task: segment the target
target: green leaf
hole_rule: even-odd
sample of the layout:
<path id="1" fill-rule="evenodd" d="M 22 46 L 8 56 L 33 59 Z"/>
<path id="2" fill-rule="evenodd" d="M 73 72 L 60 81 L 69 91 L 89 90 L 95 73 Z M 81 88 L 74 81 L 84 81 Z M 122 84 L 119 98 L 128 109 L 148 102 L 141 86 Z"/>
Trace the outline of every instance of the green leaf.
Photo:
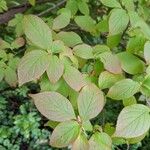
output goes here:
<path id="1" fill-rule="evenodd" d="M 31 5 L 34 6 L 36 2 L 36 0 L 28 0 Z"/>
<path id="2" fill-rule="evenodd" d="M 16 39 L 11 43 L 11 48 L 13 49 L 17 49 L 25 45 L 25 41 L 24 38 L 20 37 Z"/>
<path id="3" fill-rule="evenodd" d="M 49 61 L 49 65 L 46 71 L 49 79 L 52 83 L 56 83 L 61 77 L 62 76 L 64 71 L 64 66 L 62 61 L 61 63 L 61 60 L 56 56 L 51 56 Z"/>
<path id="4" fill-rule="evenodd" d="M 70 31 L 72 32 L 62 32 L 64 31 L 60 32 L 56 35 L 56 39 L 62 40 L 65 44 L 66 46 L 70 47 L 74 47 L 76 45 L 83 43 L 82 39 L 80 37 L 77 33 Z"/>
<path id="5" fill-rule="evenodd" d="M 106 45 L 102 45 L 98 44 L 99 45 L 95 45 L 93 48 L 93 53 L 96 58 L 99 58 L 99 55 L 105 52 L 110 52 L 110 48 Z"/>
<path id="6" fill-rule="evenodd" d="M 145 66 L 144 62 L 139 59 L 139 58 L 128 52 L 122 52 L 117 55 L 121 63 L 121 66 L 124 71 L 130 74 L 134 74 L 133 75 L 135 74 L 142 73 L 144 72 Z"/>
<path id="7" fill-rule="evenodd" d="M 38 47 L 43 48 L 41 49 L 49 50 L 52 43 L 52 36 L 50 28 L 48 26 L 43 20 L 36 16 L 32 15 L 28 15 L 24 17 L 23 26 L 24 26 L 24 30 L 25 34 L 30 41 L 35 45 Z"/>
<path id="8" fill-rule="evenodd" d="M 63 82 L 61 79 L 56 83 L 55 84 L 51 83 L 47 76 L 46 72 L 43 76 L 42 74 L 42 78 L 40 80 L 40 84 L 39 82 L 41 91 L 57 91 Z"/>
<path id="9" fill-rule="evenodd" d="M 134 81 L 130 79 L 124 79 L 122 80 L 117 82 L 110 88 L 108 93 L 107 96 L 113 99 L 117 100 L 121 100 L 129 98 L 139 91 L 140 87 L 140 84 L 139 83 Z"/>
<path id="10" fill-rule="evenodd" d="M 119 115 L 117 122 L 116 130 L 114 136 L 117 137 L 130 138 L 134 138 L 142 135 L 148 131 L 150 127 L 150 109 L 147 107 L 141 104 L 137 104 L 129 106 L 128 106 L 123 109 Z"/>
<path id="11" fill-rule="evenodd" d="M 112 150 L 112 141 L 108 134 L 102 132 L 102 133 L 97 132 L 94 134 L 93 135 L 90 139 L 89 142 L 90 147 L 89 150 Z"/>
<path id="12" fill-rule="evenodd" d="M 144 19 L 139 16 L 137 12 L 133 11 L 129 11 L 129 13 L 128 13 L 130 17 L 130 21 L 132 29 L 139 28 L 142 33 L 143 33 L 146 38 L 150 40 L 150 28 L 146 22 L 145 23 Z"/>
<path id="13" fill-rule="evenodd" d="M 51 46 L 51 52 L 54 53 L 59 53 L 65 51 L 66 48 L 63 42 L 59 40 L 56 40 L 55 42 L 54 40 Z"/>
<path id="14" fill-rule="evenodd" d="M 51 146 L 60 148 L 65 147 L 74 142 L 77 138 L 79 134 L 80 128 L 79 124 L 75 121 L 66 121 L 68 122 L 63 122 L 58 125 L 54 130 L 50 138 L 50 144 Z"/>
<path id="15" fill-rule="evenodd" d="M 80 44 L 82 45 L 78 45 L 73 48 L 73 53 L 77 56 L 84 59 L 92 59 L 93 57 L 93 51 L 92 47 L 86 44 Z"/>
<path id="16" fill-rule="evenodd" d="M 104 66 L 103 66 L 103 63 L 101 61 L 97 60 L 95 62 L 93 67 L 93 73 L 94 73 L 94 76 L 93 77 L 98 77 L 101 72 L 104 71 Z M 97 83 L 97 81 L 96 82 Z M 92 76 L 91 77 L 92 77 Z M 97 80 L 97 79 L 96 79 Z"/>
<path id="17" fill-rule="evenodd" d="M 148 96 L 149 98 L 150 94 L 150 75 L 147 75 L 142 83 L 141 87 L 141 91 L 143 94 L 144 95 Z"/>
<path id="18" fill-rule="evenodd" d="M 108 7 L 115 8 L 113 7 L 121 8 L 121 7 L 120 3 L 116 0 L 100 0 L 102 4 Z"/>
<path id="19" fill-rule="evenodd" d="M 23 21 L 24 15 L 22 14 L 16 14 L 14 19 L 13 19 L 9 21 L 8 26 L 15 27 L 15 32 L 17 37 L 19 37 L 23 35 L 24 34 L 23 27 Z"/>
<path id="20" fill-rule="evenodd" d="M 89 120 L 97 116 L 102 110 L 104 106 L 104 96 L 100 89 L 93 84 L 89 84 L 91 85 L 88 85 L 82 88 L 81 92 L 79 93 L 78 102 L 78 106 L 79 114 L 82 120 L 87 121 L 85 120 Z"/>
<path id="21" fill-rule="evenodd" d="M 49 120 L 46 124 L 43 125 L 46 126 L 47 128 L 47 126 L 53 129 L 60 123 L 58 122 Z"/>
<path id="22" fill-rule="evenodd" d="M 80 27 L 82 27 L 80 28 L 88 32 L 94 33 L 96 28 L 95 23 L 95 21 L 89 16 L 77 16 L 75 19 L 76 24 Z"/>
<path id="23" fill-rule="evenodd" d="M 144 46 L 144 57 L 148 65 L 149 63 L 150 65 L 150 41 L 147 41 Z"/>
<path id="24" fill-rule="evenodd" d="M 128 143 L 131 144 L 136 144 L 140 142 L 145 138 L 148 133 L 147 132 L 142 135 L 135 138 L 133 138 L 127 139 Z"/>
<path id="25" fill-rule="evenodd" d="M 58 30 L 63 28 L 67 26 L 70 22 L 71 15 L 71 11 L 69 9 L 65 8 L 64 7 L 61 11 L 61 14 L 54 19 L 53 22 L 53 28 L 52 26 L 53 30 Z"/>
<path id="26" fill-rule="evenodd" d="M 49 57 L 48 53 L 44 52 L 46 51 L 38 50 L 33 50 L 35 51 L 28 52 L 21 60 L 18 67 L 18 75 L 19 85 L 21 85 L 27 82 L 38 79 L 46 70 L 49 64 Z"/>
<path id="27" fill-rule="evenodd" d="M 74 142 L 72 146 L 72 150 L 88 150 L 89 149 L 89 145 L 88 141 L 86 137 L 83 133 L 80 133 L 78 137 L 75 142 Z"/>
<path id="28" fill-rule="evenodd" d="M 58 122 L 71 120 L 76 118 L 75 115 L 73 108 L 71 104 L 68 99 L 67 99 L 63 96 L 60 94 L 56 92 L 41 92 L 43 93 L 33 94 L 29 95 L 32 97 L 37 108 L 40 112 L 43 115 L 49 119 L 53 121 L 58 121 Z"/>
<path id="29" fill-rule="evenodd" d="M 129 98 L 123 100 L 123 104 L 125 107 L 128 106 L 132 105 L 137 103 L 136 98 L 133 96 Z"/>
<path id="30" fill-rule="evenodd" d="M 108 20 L 109 19 L 105 19 L 103 20 L 102 20 L 96 25 L 96 29 L 100 32 L 108 32 L 109 31 Z"/>
<path id="31" fill-rule="evenodd" d="M 128 41 L 126 50 L 131 53 L 134 54 L 138 55 L 143 57 L 143 53 L 144 45 L 146 41 L 145 37 L 143 35 L 137 34 L 136 36 L 129 38 L 129 41 Z"/>
<path id="32" fill-rule="evenodd" d="M 146 69 L 146 72 L 149 76 L 150 72 L 150 64 Z"/>
<path id="33" fill-rule="evenodd" d="M 4 71 L 5 71 L 2 67 L 0 70 L 0 82 L 3 80 L 4 76 Z"/>
<path id="34" fill-rule="evenodd" d="M 90 121 L 89 120 L 87 121 L 82 122 L 82 127 L 83 127 L 85 131 L 91 131 L 92 132 L 93 131 L 93 127 Z"/>
<path id="35" fill-rule="evenodd" d="M 63 74 L 64 79 L 70 87 L 76 91 L 79 91 L 85 84 L 85 83 L 84 79 L 82 75 L 78 70 L 71 66 L 67 65 L 65 69 L 65 71 L 64 76 Z"/>
<path id="36" fill-rule="evenodd" d="M 121 9 L 113 9 L 110 16 L 109 21 L 109 33 L 110 35 L 114 35 L 118 34 L 123 33 L 124 30 L 126 29 L 129 22 L 129 17 L 125 10 Z"/>
<path id="37" fill-rule="evenodd" d="M 3 50 L 9 48 L 10 48 L 10 44 L 9 43 L 5 41 L 0 38 L 0 49 Z"/>
<path id="38" fill-rule="evenodd" d="M 7 4 L 5 0 L 0 0 L 0 13 L 4 12 L 2 11 L 7 11 L 8 9 Z"/>
<path id="39" fill-rule="evenodd" d="M 105 71 L 101 73 L 99 77 L 98 84 L 100 88 L 100 89 L 104 89 L 109 88 L 112 86 L 118 81 L 122 80 L 124 77 L 122 74 L 113 74 L 107 71 Z"/>
<path id="40" fill-rule="evenodd" d="M 83 0 L 79 0 L 78 3 L 78 7 L 81 13 L 85 15 L 89 15 L 89 7 L 87 3 L 85 3 L 87 2 Z"/>
<path id="41" fill-rule="evenodd" d="M 100 58 L 104 65 L 104 68 L 110 72 L 116 74 L 121 74 L 122 72 L 121 65 L 119 60 L 116 55 L 114 55 L 110 52 L 105 52 L 101 54 L 100 57 Z"/>
<path id="42" fill-rule="evenodd" d="M 71 13 L 73 16 L 77 13 L 78 9 L 78 5 L 77 1 L 73 0 L 68 0 L 65 7 L 69 9 L 70 9 Z"/>
<path id="43" fill-rule="evenodd" d="M 10 67 L 8 66 L 5 70 L 5 77 L 4 78 L 7 83 L 11 86 L 16 87 L 17 83 L 17 75 L 16 70 L 14 70 Z"/>
<path id="44" fill-rule="evenodd" d="M 107 38 L 107 44 L 111 49 L 116 47 L 116 45 L 117 47 L 121 40 L 121 34 L 117 34 L 115 35 L 109 35 Z"/>
<path id="45" fill-rule="evenodd" d="M 122 1 L 122 5 L 129 11 L 134 11 L 134 0 L 120 0 Z"/>

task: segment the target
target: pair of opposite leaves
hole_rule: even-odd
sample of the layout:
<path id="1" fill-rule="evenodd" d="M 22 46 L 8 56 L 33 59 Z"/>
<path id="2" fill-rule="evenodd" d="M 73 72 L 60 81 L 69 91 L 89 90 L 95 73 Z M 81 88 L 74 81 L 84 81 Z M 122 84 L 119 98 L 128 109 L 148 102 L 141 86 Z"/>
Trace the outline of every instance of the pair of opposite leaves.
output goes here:
<path id="1" fill-rule="evenodd" d="M 52 146 L 57 147 L 65 147 L 74 142 L 75 140 L 79 140 L 83 136 L 81 131 L 82 127 L 83 124 L 78 123 L 72 106 L 68 99 L 67 99 L 58 93 L 54 92 L 44 92 L 39 94 L 31 95 L 31 96 L 34 100 L 36 106 L 39 111 L 45 116 L 49 119 L 54 121 L 61 122 L 54 130 L 52 134 L 50 142 Z M 116 137 L 122 137 L 134 141 L 135 137 L 140 139 L 141 135 L 143 137 L 149 129 L 150 125 L 150 117 L 149 112 L 150 114 L 150 109 L 147 107 L 143 105 L 139 104 L 133 104 L 135 105 L 128 106 L 123 109 L 119 115 L 118 119 L 117 124 L 116 130 L 113 136 Z M 92 84 L 93 85 L 88 85 L 82 88 L 81 92 L 79 94 L 77 101 L 79 114 L 83 123 L 95 117 L 100 113 L 104 105 L 104 97 L 102 92 L 96 86 Z M 97 139 L 96 144 L 92 139 L 92 143 L 94 142 L 94 145 L 98 145 L 99 141 Z M 108 135 L 105 135 L 108 139 L 110 139 Z M 105 147 L 108 147 L 107 143 Z M 96 149 L 99 150 L 100 147 Z M 94 133 L 94 135 L 92 137 L 96 135 Z M 106 133 L 101 134 L 103 135 Z"/>
<path id="2" fill-rule="evenodd" d="M 80 140 L 77 138 L 81 138 L 80 141 L 81 143 L 81 139 L 85 137 L 84 136 L 81 130 L 82 130 L 82 124 L 87 121 L 97 116 L 102 110 L 105 102 L 104 100 L 104 96 L 100 89 L 95 86 L 94 84 L 92 84 L 84 86 L 79 94 L 77 101 L 79 114 L 81 118 L 82 122 L 83 123 L 78 123 L 74 110 L 69 100 L 60 94 L 56 92 L 44 92 L 37 94 L 31 95 L 37 108 L 44 116 L 53 121 L 61 122 L 54 130 L 50 139 L 50 144 L 55 147 L 65 147 L 67 146 L 76 140 Z M 73 147 L 76 147 L 76 144 L 74 142 Z M 86 137 L 85 140 L 83 141 L 86 141 Z"/>

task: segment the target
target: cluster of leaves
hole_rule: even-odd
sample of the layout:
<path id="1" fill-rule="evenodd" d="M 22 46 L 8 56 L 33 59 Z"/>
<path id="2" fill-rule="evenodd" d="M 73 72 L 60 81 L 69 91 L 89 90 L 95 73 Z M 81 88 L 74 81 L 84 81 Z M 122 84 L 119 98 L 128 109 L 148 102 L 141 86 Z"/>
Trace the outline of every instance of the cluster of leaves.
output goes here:
<path id="1" fill-rule="evenodd" d="M 26 82 L 34 81 L 40 85 L 40 93 L 28 95 L 34 100 L 35 105 L 42 115 L 49 119 L 46 125 L 55 129 L 50 137 L 50 145 L 59 148 L 69 147 L 73 150 L 110 150 L 115 149 L 118 145 L 139 143 L 148 134 L 150 126 L 150 110 L 149 106 L 150 90 L 150 32 L 148 15 L 150 14 L 147 9 L 150 2 L 145 0 L 132 0 L 128 1 L 124 0 L 100 0 L 97 5 L 100 7 L 97 11 L 102 11 L 101 15 L 94 18 L 91 9 L 90 1 L 86 0 L 68 0 L 64 8 L 60 9 L 55 17 L 48 20 L 45 18 L 42 19 L 34 15 L 26 15 L 18 14 L 14 19 L 9 22 L 9 26 L 14 27 L 17 38 L 8 44 L 4 39 L 0 41 L 1 64 L 0 81 L 4 80 L 11 86 L 19 86 L 23 87 Z M 28 138 L 32 129 L 39 127 L 38 120 L 35 113 L 23 114 L 15 117 L 14 124 L 19 128 L 19 132 Z M 116 125 L 114 128 L 114 122 L 105 123 L 103 124 L 96 120 L 101 120 L 101 114 L 110 100 L 116 103 L 122 102 L 123 108 L 118 116 Z M 100 38 L 100 42 L 96 42 L 96 44 L 90 44 L 82 38 L 81 33 L 87 34 L 96 39 Z M 9 52 L 22 47 L 26 47 L 24 56 L 20 59 Z M 28 1 L 34 6 L 36 1 Z M 43 20 L 48 21 L 47 25 Z M 33 120 L 28 124 L 28 120 Z M 71 27 L 75 28 L 76 33 Z"/>

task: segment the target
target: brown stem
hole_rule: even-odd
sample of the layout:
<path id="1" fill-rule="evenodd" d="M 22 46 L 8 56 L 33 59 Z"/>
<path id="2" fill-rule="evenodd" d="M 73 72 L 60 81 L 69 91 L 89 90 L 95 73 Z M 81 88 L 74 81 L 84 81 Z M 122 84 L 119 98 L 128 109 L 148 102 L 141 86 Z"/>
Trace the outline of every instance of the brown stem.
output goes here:
<path id="1" fill-rule="evenodd" d="M 6 12 L 2 14 L 0 14 L 0 24 L 4 24 L 8 22 L 10 20 L 16 15 L 14 14 L 21 13 L 25 12 L 28 8 L 33 7 L 28 3 L 24 3 L 24 4 L 17 6 L 9 8 L 10 9 Z M 52 0 L 37 0 L 36 4 L 39 4 L 51 1 L 54 1 Z M 59 7 L 60 5 L 61 4 L 57 5 L 56 3 L 56 7 Z M 52 10 L 55 8 L 51 8 Z M 50 8 L 49 11 L 51 11 Z"/>
<path id="2" fill-rule="evenodd" d="M 42 16 L 50 12 L 55 9 L 64 4 L 67 0 L 63 0 L 61 1 L 55 5 L 55 4 L 50 8 L 44 11 L 39 14 L 38 15 L 38 16 Z"/>

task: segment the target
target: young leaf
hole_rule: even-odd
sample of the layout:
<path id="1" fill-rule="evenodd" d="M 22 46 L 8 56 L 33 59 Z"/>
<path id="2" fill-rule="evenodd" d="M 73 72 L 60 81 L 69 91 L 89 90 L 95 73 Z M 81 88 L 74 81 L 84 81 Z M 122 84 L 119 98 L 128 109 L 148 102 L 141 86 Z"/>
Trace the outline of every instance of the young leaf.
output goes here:
<path id="1" fill-rule="evenodd" d="M 108 7 L 114 8 L 113 7 L 121 8 L 121 7 L 120 3 L 116 0 L 100 0 L 102 4 Z"/>
<path id="2" fill-rule="evenodd" d="M 34 50 L 30 52 L 29 52 L 22 58 L 18 67 L 18 75 L 19 85 L 21 85 L 27 82 L 38 79 L 46 70 L 49 64 L 49 58 L 48 53 L 44 52 L 46 51 L 38 50 Z"/>
<path id="3" fill-rule="evenodd" d="M 107 71 L 105 71 L 100 74 L 98 82 L 100 89 L 104 89 L 109 88 L 112 86 L 118 81 L 122 80 L 124 77 L 122 74 L 113 74 Z"/>
<path id="4" fill-rule="evenodd" d="M 112 150 L 112 141 L 108 134 L 102 132 L 102 133 L 97 132 L 90 138 L 89 143 L 90 147 L 89 150 Z"/>
<path id="5" fill-rule="evenodd" d="M 89 145 L 88 141 L 86 137 L 83 133 L 80 133 L 78 137 L 75 142 L 74 142 L 72 146 L 72 150 L 89 150 Z"/>
<path id="6" fill-rule="evenodd" d="M 121 63 L 121 66 L 124 71 L 130 74 L 134 74 L 132 75 L 144 72 L 145 65 L 144 62 L 139 59 L 139 58 L 128 52 L 122 52 L 117 55 Z"/>
<path id="7" fill-rule="evenodd" d="M 78 45 L 73 48 L 73 53 L 77 56 L 84 59 L 92 59 L 93 57 L 93 51 L 92 47 L 86 44 L 80 44 L 82 45 Z"/>
<path id="8" fill-rule="evenodd" d="M 76 118 L 75 115 L 73 108 L 71 104 L 68 99 L 67 99 L 63 96 L 60 94 L 56 92 L 41 92 L 43 93 L 33 94 L 29 95 L 34 99 L 34 102 L 37 108 L 40 112 L 43 115 L 49 119 L 53 121 L 58 121 L 58 122 L 71 120 Z"/>
<path id="9" fill-rule="evenodd" d="M 109 31 L 108 20 L 109 19 L 105 19 L 103 20 L 102 20 L 96 24 L 96 28 L 98 32 L 108 32 Z"/>
<path id="10" fill-rule="evenodd" d="M 51 56 L 49 61 L 49 65 L 46 71 L 50 81 L 53 83 L 55 83 L 61 78 L 62 74 L 63 76 L 64 66 L 60 59 L 56 56 Z"/>
<path id="11" fill-rule="evenodd" d="M 95 86 L 94 84 L 89 84 L 91 85 L 88 85 L 84 87 L 83 88 L 79 94 L 78 101 L 78 105 L 79 115 L 80 115 L 82 120 L 87 121 L 85 120 L 89 120 L 97 116 L 102 110 L 104 106 L 104 96 L 100 89 Z"/>
<path id="12" fill-rule="evenodd" d="M 148 64 L 150 64 L 150 41 L 147 41 L 144 46 L 144 56 L 147 63 Z"/>
<path id="13" fill-rule="evenodd" d="M 53 30 L 58 30 L 63 28 L 67 26 L 70 22 L 71 15 L 71 11 L 69 9 L 65 8 L 61 10 L 61 14 L 58 16 L 53 20 L 53 28 L 52 26 Z"/>
<path id="14" fill-rule="evenodd" d="M 114 134 L 115 137 L 132 138 L 134 138 L 142 135 L 148 131 L 150 127 L 150 109 L 147 107 L 141 104 L 133 104 L 135 105 L 128 106 L 123 109 L 119 115 L 117 122 L 116 130 Z"/>
<path id="15" fill-rule="evenodd" d="M 28 0 L 31 5 L 34 6 L 36 2 L 36 0 Z"/>
<path id="16" fill-rule="evenodd" d="M 79 0 L 78 3 L 78 7 L 81 13 L 85 15 L 89 15 L 89 7 L 85 0 Z"/>
<path id="17" fill-rule="evenodd" d="M 76 91 L 79 91 L 85 84 L 85 83 L 84 79 L 82 75 L 78 70 L 71 66 L 67 65 L 65 69 L 65 72 L 63 76 L 64 79 L 70 87 Z"/>
<path id="18" fill-rule="evenodd" d="M 125 107 L 128 106 L 132 105 L 137 103 L 136 98 L 133 96 L 127 99 L 125 99 L 123 100 L 123 104 Z"/>
<path id="19" fill-rule="evenodd" d="M 119 60 L 116 55 L 114 55 L 110 52 L 105 52 L 101 54 L 100 57 L 100 58 L 104 65 L 104 68 L 110 72 L 116 74 L 121 74 L 122 72 L 121 65 Z"/>
<path id="20" fill-rule="evenodd" d="M 23 26 L 24 26 L 24 30 L 25 34 L 30 41 L 35 45 L 40 48 L 47 50 L 48 49 L 49 51 L 52 41 L 52 36 L 50 28 L 48 26 L 43 20 L 36 16 L 32 15 L 28 15 L 24 17 Z"/>
<path id="21" fill-rule="evenodd" d="M 54 147 L 62 148 L 67 146 L 75 141 L 79 134 L 80 128 L 79 124 L 75 121 L 66 121 L 68 122 L 63 122 L 58 125 L 54 130 L 50 138 L 50 145 Z"/>
<path id="22" fill-rule="evenodd" d="M 117 82 L 110 88 L 108 93 L 107 96 L 113 99 L 117 100 L 121 100 L 129 98 L 139 91 L 140 87 L 140 84 L 139 83 L 134 81 L 130 79 L 124 79 L 122 80 Z"/>
<path id="23" fill-rule="evenodd" d="M 110 16 L 109 21 L 109 34 L 112 35 L 117 35 L 115 34 L 123 33 L 123 32 L 127 27 L 129 21 L 129 17 L 125 10 L 123 9 L 113 9 Z"/>
<path id="24" fill-rule="evenodd" d="M 60 32 L 56 35 L 56 39 L 62 40 L 66 45 L 66 46 L 70 47 L 74 47 L 76 45 L 83 43 L 83 42 L 80 37 L 77 33 L 70 31 L 72 32 L 62 32 L 64 31 Z"/>
<path id="25" fill-rule="evenodd" d="M 95 21 L 89 16 L 77 16 L 75 19 L 76 24 L 80 27 L 82 27 L 80 28 L 88 32 L 95 32 L 96 25 L 95 27 Z"/>
<path id="26" fill-rule="evenodd" d="M 25 41 L 24 38 L 20 37 L 18 38 L 11 43 L 11 48 L 13 49 L 17 49 L 25 45 Z"/>

